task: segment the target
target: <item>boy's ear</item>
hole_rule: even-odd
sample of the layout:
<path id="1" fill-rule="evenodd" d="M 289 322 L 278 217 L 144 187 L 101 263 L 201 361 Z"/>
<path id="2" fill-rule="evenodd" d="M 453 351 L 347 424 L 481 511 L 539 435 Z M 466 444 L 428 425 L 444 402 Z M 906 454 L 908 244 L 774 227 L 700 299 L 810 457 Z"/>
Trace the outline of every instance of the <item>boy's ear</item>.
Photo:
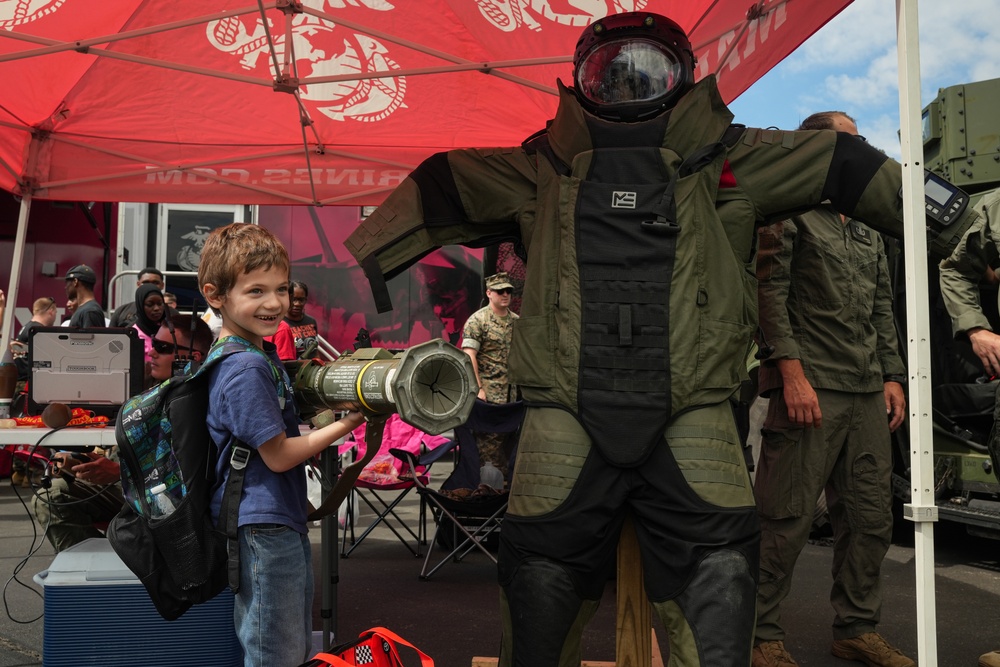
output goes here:
<path id="1" fill-rule="evenodd" d="M 218 291 L 215 285 L 210 283 L 206 283 L 202 287 L 201 291 L 208 305 L 215 309 L 221 308 L 222 300 L 218 295 Z"/>

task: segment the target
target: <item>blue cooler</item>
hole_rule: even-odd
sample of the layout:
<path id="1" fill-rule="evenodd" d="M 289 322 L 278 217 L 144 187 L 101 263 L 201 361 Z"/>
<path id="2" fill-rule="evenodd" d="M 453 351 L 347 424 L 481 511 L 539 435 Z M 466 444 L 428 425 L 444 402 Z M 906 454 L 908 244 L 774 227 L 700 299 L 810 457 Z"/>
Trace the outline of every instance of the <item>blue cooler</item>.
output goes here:
<path id="1" fill-rule="evenodd" d="M 209 602 L 193 607 L 177 620 L 167 622 L 159 615 L 140 582 L 116 554 L 106 539 L 88 539 L 56 555 L 49 569 L 37 574 L 34 580 L 44 588 L 43 667 L 78 667 L 85 664 L 100 667 L 186 667 L 202 665 L 241 667 L 243 661 L 242 650 L 236 637 L 233 620 L 234 596 L 228 589 Z"/>

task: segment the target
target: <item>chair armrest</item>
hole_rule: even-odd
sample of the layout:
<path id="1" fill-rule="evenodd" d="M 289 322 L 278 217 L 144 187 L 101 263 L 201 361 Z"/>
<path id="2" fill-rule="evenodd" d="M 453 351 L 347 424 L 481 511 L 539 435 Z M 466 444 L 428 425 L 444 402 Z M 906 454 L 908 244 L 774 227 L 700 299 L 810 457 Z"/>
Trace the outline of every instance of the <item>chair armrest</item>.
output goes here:
<path id="1" fill-rule="evenodd" d="M 409 465 L 411 469 L 416 469 L 417 466 L 424 467 L 429 466 L 438 460 L 446 453 L 454 449 L 458 444 L 457 440 L 450 440 L 444 444 L 419 456 L 419 457 L 408 451 L 396 448 L 390 448 L 389 453 Z"/>

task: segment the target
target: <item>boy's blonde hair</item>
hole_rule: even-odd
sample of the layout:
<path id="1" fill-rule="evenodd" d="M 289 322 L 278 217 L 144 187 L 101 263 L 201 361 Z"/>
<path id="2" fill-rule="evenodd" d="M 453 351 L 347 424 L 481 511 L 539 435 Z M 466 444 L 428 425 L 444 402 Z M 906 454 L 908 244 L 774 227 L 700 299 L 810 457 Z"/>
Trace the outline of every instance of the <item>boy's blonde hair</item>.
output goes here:
<path id="1" fill-rule="evenodd" d="M 288 272 L 290 268 L 289 256 L 284 246 L 270 231 L 257 225 L 244 223 L 233 223 L 212 231 L 203 246 L 198 273 L 199 288 L 205 297 L 222 298 L 228 294 L 240 276 L 255 270 L 277 267 Z M 214 287 L 210 294 L 205 290 L 207 284 Z"/>

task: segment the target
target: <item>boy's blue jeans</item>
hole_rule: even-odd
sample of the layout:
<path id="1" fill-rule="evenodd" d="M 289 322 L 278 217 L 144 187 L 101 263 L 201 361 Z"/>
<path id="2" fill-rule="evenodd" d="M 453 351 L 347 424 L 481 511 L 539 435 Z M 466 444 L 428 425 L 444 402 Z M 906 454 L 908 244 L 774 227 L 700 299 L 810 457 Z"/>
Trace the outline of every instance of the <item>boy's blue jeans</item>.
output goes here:
<path id="1" fill-rule="evenodd" d="M 255 524 L 239 527 L 240 555 L 240 589 L 235 597 L 234 618 L 237 636 L 243 648 L 245 667 L 296 667 L 309 659 L 312 632 L 313 572 L 311 565 L 311 545 L 307 537 L 286 526 L 275 524 Z"/>

